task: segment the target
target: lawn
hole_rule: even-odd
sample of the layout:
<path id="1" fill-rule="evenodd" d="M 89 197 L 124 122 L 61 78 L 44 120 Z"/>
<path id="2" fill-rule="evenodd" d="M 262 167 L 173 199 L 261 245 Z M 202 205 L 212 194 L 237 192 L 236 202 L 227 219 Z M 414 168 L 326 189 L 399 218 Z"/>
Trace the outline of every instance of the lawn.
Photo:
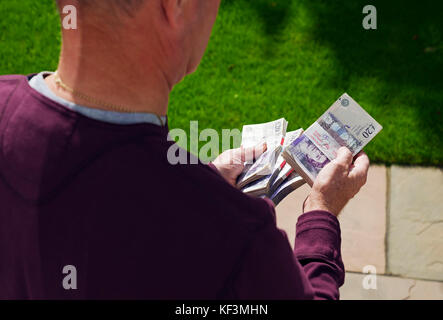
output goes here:
<path id="1" fill-rule="evenodd" d="M 284 117 L 289 121 L 289 129 L 306 128 L 344 92 L 349 93 L 385 128 L 365 149 L 373 162 L 393 164 L 443 165 L 442 122 L 443 83 L 443 2 L 399 0 L 369 2 L 376 6 L 378 15 L 378 30 L 366 30 L 362 29 L 362 9 L 369 1 L 259 0 L 224 0 L 207 53 L 198 71 L 187 78 L 173 90 L 169 112 L 170 127 L 189 131 L 189 121 L 198 120 L 200 129 L 213 128 L 219 131 L 225 128 L 240 128 L 244 124 L 264 122 Z M 52 0 L 39 1 L 29 0 L 1 0 L 0 5 L 0 74 L 18 73 L 23 74 L 56 69 L 60 41 L 59 24 Z"/>

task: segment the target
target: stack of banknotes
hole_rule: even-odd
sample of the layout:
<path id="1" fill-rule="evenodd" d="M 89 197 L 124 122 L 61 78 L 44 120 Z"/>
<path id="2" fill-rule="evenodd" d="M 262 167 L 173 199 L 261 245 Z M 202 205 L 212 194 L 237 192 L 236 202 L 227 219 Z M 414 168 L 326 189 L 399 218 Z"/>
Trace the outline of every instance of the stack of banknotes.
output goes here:
<path id="1" fill-rule="evenodd" d="M 288 165 L 282 156 L 282 152 L 294 141 L 302 135 L 303 130 L 299 129 L 295 131 L 286 132 L 288 122 L 283 118 L 271 122 L 244 126 L 242 132 L 242 145 L 246 148 L 257 145 L 261 143 L 266 143 L 267 149 L 259 158 L 254 161 L 251 159 L 245 163 L 245 168 L 237 181 L 237 186 L 244 192 L 252 196 L 263 197 L 276 198 L 289 190 L 294 190 L 306 182 Z M 291 177 L 290 182 L 283 189 L 283 182 Z"/>
<path id="2" fill-rule="evenodd" d="M 245 168 L 237 181 L 237 186 L 246 194 L 259 197 L 269 197 L 276 205 L 288 195 L 306 182 L 311 186 L 321 169 L 336 157 L 337 151 L 341 146 L 345 146 L 355 155 L 382 130 L 382 126 L 375 121 L 364 109 L 345 92 L 320 118 L 305 131 L 301 129 L 285 133 L 288 123 L 284 118 L 272 122 L 244 126 L 242 133 L 242 146 L 247 147 L 253 146 L 266 141 L 267 149 L 255 162 L 250 159 L 245 164 Z"/>
<path id="3" fill-rule="evenodd" d="M 382 130 L 382 126 L 378 123 L 355 101 L 348 94 L 344 93 L 330 108 L 297 139 L 288 146 L 283 152 L 283 157 L 308 184 L 312 186 L 314 181 L 321 169 L 331 161 L 336 158 L 338 149 L 343 146 L 348 148 L 354 156 L 358 153 Z"/>
<path id="4" fill-rule="evenodd" d="M 246 159 L 245 168 L 239 177 L 237 182 L 239 188 L 242 188 L 254 181 L 267 175 L 271 174 L 278 157 L 281 153 L 288 123 L 284 118 L 283 118 L 270 122 L 261 124 L 247 125 L 244 126 L 242 132 L 242 146 L 245 148 L 254 147 L 261 143 L 266 143 L 267 149 L 255 162 L 251 159 Z"/>

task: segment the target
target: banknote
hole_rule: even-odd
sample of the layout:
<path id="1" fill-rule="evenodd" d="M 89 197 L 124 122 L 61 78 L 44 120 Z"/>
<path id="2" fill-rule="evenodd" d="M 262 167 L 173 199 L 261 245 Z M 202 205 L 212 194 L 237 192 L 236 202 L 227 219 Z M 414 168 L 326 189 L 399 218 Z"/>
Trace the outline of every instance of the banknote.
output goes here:
<path id="1" fill-rule="evenodd" d="M 364 146 L 378 134 L 382 130 L 382 126 L 378 123 L 353 99 L 348 94 L 344 93 L 326 112 L 297 139 L 290 144 L 283 152 L 283 158 L 311 185 L 322 168 L 337 156 L 337 151 L 340 147 L 345 146 L 355 155 L 362 150 Z"/>
<path id="2" fill-rule="evenodd" d="M 242 133 L 242 145 L 244 148 L 253 147 L 261 143 L 265 142 L 267 146 L 267 150 L 274 150 L 282 146 L 284 137 L 286 136 L 286 131 L 288 123 L 284 118 L 280 118 L 280 119 L 266 123 L 258 124 L 247 125 L 243 126 Z M 253 162 L 253 159 L 247 159 L 247 163 Z"/>
<path id="3" fill-rule="evenodd" d="M 286 164 L 280 171 L 276 178 L 269 182 L 271 183 L 271 184 L 269 188 L 269 191 L 271 194 L 295 171 L 289 164 Z"/>
<path id="4" fill-rule="evenodd" d="M 259 197 L 260 196 L 267 195 L 269 190 L 269 180 L 271 177 L 271 175 L 267 175 L 249 184 L 243 188 L 241 190 L 245 193 L 250 195 Z"/>
<path id="5" fill-rule="evenodd" d="M 270 197 L 270 198 L 274 203 L 277 206 L 284 198 L 304 184 L 305 182 L 302 177 L 301 177 L 297 174 L 294 171 L 273 193 Z"/>
<path id="6" fill-rule="evenodd" d="M 239 187 L 245 185 L 242 189 L 243 192 L 251 195 L 258 196 L 265 194 L 268 194 L 272 185 L 275 189 L 278 186 L 273 184 L 275 179 L 279 178 L 279 184 L 283 183 L 283 177 L 286 178 L 290 174 L 287 172 L 294 170 L 288 165 L 286 165 L 286 160 L 284 160 L 281 154 L 281 152 L 276 161 L 267 158 L 274 154 L 270 153 L 265 156 L 260 158 L 253 164 L 255 168 L 251 168 L 252 164 L 248 167 L 245 174 L 240 179 Z M 301 135 L 304 129 L 298 129 L 298 130 L 287 132 L 283 139 L 283 148 L 287 146 Z M 257 174 L 259 172 L 259 178 L 251 183 L 250 177 Z M 268 165 L 271 165 L 275 163 L 272 173 L 266 175 L 270 168 Z M 248 183 L 246 186 L 244 182 Z M 279 174 L 283 171 L 283 174 Z"/>
<path id="7" fill-rule="evenodd" d="M 311 185 L 322 168 L 327 165 L 330 161 L 304 133 L 303 135 L 293 142 L 289 147 L 284 150 L 283 155 L 284 158 L 291 167 Z"/>
<path id="8" fill-rule="evenodd" d="M 255 162 L 251 155 L 246 155 L 245 163 L 245 167 L 237 180 L 237 187 L 242 188 L 253 181 L 254 181 L 266 175 L 271 174 L 278 156 L 281 152 L 288 123 L 284 118 L 282 118 L 267 123 L 248 125 L 243 126 L 242 133 L 242 145 L 244 148 L 253 147 L 261 143 L 266 143 L 267 149 Z"/>
<path id="9" fill-rule="evenodd" d="M 274 184 L 274 182 L 278 177 L 283 169 L 283 168 L 290 167 L 288 166 L 286 161 L 283 157 L 281 153 L 277 159 L 277 160 L 271 175 L 271 178 L 269 179 L 270 187 Z"/>
<path id="10" fill-rule="evenodd" d="M 382 130 L 382 126 L 376 121 L 354 100 L 348 94 L 344 93 L 311 127 L 307 129 L 305 133 L 312 142 L 331 160 L 335 158 L 337 150 L 342 146 L 346 146 L 355 155 L 359 152 Z"/>
<path id="11" fill-rule="evenodd" d="M 265 176 L 251 183 L 242 189 L 243 192 L 248 195 L 262 198 L 267 197 L 273 201 L 276 206 L 288 195 L 293 191 L 302 186 L 305 182 L 302 177 L 295 173 L 292 169 L 288 176 L 286 180 L 282 183 L 274 190 L 270 190 L 269 186 L 270 186 L 269 182 L 271 175 Z"/>
<path id="12" fill-rule="evenodd" d="M 283 149 L 287 147 L 294 141 L 298 138 L 300 137 L 303 132 L 303 128 L 302 130 L 301 128 L 294 131 L 287 132 L 284 138 Z"/>
<path id="13" fill-rule="evenodd" d="M 280 179 L 278 181 L 279 185 L 287 177 L 287 172 L 292 168 L 286 162 L 286 161 L 283 157 L 282 152 L 278 157 L 270 179 L 269 178 L 270 188 L 276 188 L 278 185 L 274 185 L 276 179 Z M 282 151 L 290 145 L 294 141 L 303 133 L 303 129 L 298 129 L 298 130 L 287 132 L 285 138 L 284 136 L 284 141 Z M 281 174 L 282 170 L 285 173 Z"/>
<path id="14" fill-rule="evenodd" d="M 237 187 L 242 188 L 253 181 L 257 180 L 264 176 L 271 174 L 274 167 L 277 156 L 275 150 L 266 150 L 251 166 L 245 165 L 250 168 L 242 172 L 237 181 Z"/>

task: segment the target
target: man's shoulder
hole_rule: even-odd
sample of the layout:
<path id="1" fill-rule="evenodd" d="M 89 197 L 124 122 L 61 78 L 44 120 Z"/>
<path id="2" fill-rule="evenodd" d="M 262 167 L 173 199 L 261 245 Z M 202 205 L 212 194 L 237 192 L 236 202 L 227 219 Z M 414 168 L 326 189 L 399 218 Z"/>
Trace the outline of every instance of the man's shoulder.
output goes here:
<path id="1" fill-rule="evenodd" d="M 20 81 L 27 78 L 26 76 L 17 74 L 14 74 L 10 75 L 0 75 L 0 82 L 16 81 Z"/>
<path id="2" fill-rule="evenodd" d="M 20 75 L 0 75 L 0 99 L 3 99 L 11 94 L 14 90 L 21 82 L 27 80 L 26 76 Z"/>
<path id="3" fill-rule="evenodd" d="M 24 87 L 19 85 L 26 81 L 27 81 L 27 77 L 22 75 L 0 75 L 0 117 L 2 113 L 1 110 L 7 103 L 18 87 Z"/>
<path id="4" fill-rule="evenodd" d="M 4 90 L 10 88 L 15 88 L 19 84 L 22 82 L 27 80 L 27 77 L 23 75 L 0 75 L 0 90 Z"/>

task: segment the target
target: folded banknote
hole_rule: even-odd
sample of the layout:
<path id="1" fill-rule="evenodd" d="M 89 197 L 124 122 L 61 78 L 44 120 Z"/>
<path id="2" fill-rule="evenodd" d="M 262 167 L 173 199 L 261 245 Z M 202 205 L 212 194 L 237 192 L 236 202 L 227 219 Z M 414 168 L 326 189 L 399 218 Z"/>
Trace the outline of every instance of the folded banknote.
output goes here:
<path id="1" fill-rule="evenodd" d="M 269 179 L 270 189 L 278 187 L 274 183 L 279 177 L 279 183 L 283 182 L 283 181 L 287 176 L 286 174 L 291 168 L 286 162 L 281 153 L 278 157 L 274 168 L 271 176 Z M 284 136 L 284 141 L 282 151 L 288 147 L 291 143 L 301 136 L 303 129 L 298 129 L 298 130 L 287 132 L 285 138 Z M 283 170 L 284 174 L 280 174 Z"/>
<path id="2" fill-rule="evenodd" d="M 295 171 L 290 165 L 286 164 L 283 168 L 283 169 L 279 171 L 279 173 L 276 178 L 272 181 L 270 186 L 269 187 L 269 191 L 271 194 L 274 193 L 277 188 L 293 173 L 297 174 L 298 175 Z"/>
<path id="3" fill-rule="evenodd" d="M 274 167 L 275 163 L 277 157 L 276 152 L 281 152 L 276 150 L 266 150 L 252 165 L 248 166 L 246 164 L 245 168 L 249 168 L 247 170 L 242 172 L 238 179 L 237 184 L 238 188 L 242 188 L 247 185 L 254 181 L 271 174 Z"/>
<path id="4" fill-rule="evenodd" d="M 294 172 L 289 175 L 289 176 L 269 197 L 274 203 L 276 207 L 284 198 L 304 184 L 305 184 L 305 182 L 302 177 L 297 174 Z"/>
<path id="5" fill-rule="evenodd" d="M 269 179 L 271 175 L 267 175 L 251 183 L 243 188 L 242 191 L 247 194 L 258 197 L 260 196 L 264 196 L 268 195 L 269 189 Z"/>

